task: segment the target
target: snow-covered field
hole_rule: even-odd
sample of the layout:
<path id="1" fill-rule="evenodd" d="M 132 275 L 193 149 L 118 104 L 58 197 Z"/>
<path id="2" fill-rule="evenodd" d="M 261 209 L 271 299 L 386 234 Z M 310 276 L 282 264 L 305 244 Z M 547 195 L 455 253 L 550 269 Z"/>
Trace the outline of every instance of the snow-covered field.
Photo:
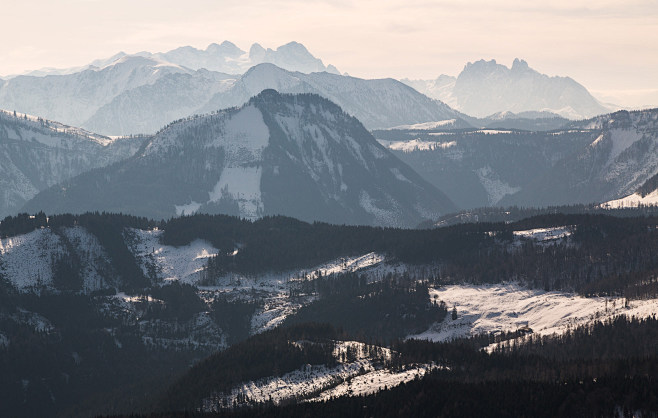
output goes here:
<path id="1" fill-rule="evenodd" d="M 606 209 L 631 208 L 642 206 L 653 206 L 658 205 L 658 189 L 643 197 L 637 193 L 632 194 L 620 199 L 612 200 L 604 203 L 599 206 Z"/>
<path id="2" fill-rule="evenodd" d="M 398 372 L 394 372 L 385 368 L 379 360 L 368 356 L 363 343 L 348 341 L 337 343 L 334 355 L 339 362 L 334 368 L 323 365 L 309 365 L 285 374 L 243 383 L 236 387 L 229 393 L 216 394 L 204 400 L 203 410 L 207 412 L 216 411 L 232 405 L 242 399 L 247 403 L 257 403 L 271 401 L 277 404 L 285 400 L 293 398 L 320 401 L 341 396 L 354 396 L 376 392 L 386 387 L 390 388 L 423 375 L 436 366 L 428 364 L 415 365 Z M 346 352 L 349 346 L 356 355 L 352 361 L 342 362 L 340 354 Z M 383 358 L 390 359 L 391 351 L 381 347 Z"/>
<path id="3" fill-rule="evenodd" d="M 540 242 L 546 243 L 559 240 L 571 236 L 573 228 L 566 226 L 561 226 L 559 227 L 539 228 L 535 229 L 515 231 L 513 233 L 516 238 L 534 240 Z"/>
<path id="4" fill-rule="evenodd" d="M 430 290 L 430 299 L 438 301 L 444 301 L 449 309 L 456 307 L 458 318 L 452 321 L 450 314 L 443 322 L 433 324 L 426 332 L 408 337 L 436 341 L 444 341 L 484 333 L 490 333 L 500 331 L 512 331 L 525 326 L 531 328 L 535 334 L 549 335 L 555 333 L 564 333 L 568 328 L 586 324 L 595 320 L 601 320 L 621 315 L 641 317 L 647 317 L 658 313 L 658 300 L 629 300 L 626 308 L 626 299 L 599 297 L 587 298 L 564 292 L 530 289 L 514 283 L 490 285 L 454 285 Z"/>
<path id="5" fill-rule="evenodd" d="M 133 236 L 135 240 L 129 240 L 129 246 L 148 278 L 155 271 L 159 280 L 169 281 L 176 280 L 195 285 L 200 279 L 200 273 L 210 257 L 218 254 L 218 250 L 209 243 L 198 239 L 186 246 L 176 247 L 161 244 L 159 240 L 164 230 L 150 230 L 130 229 L 129 234 Z"/>
<path id="6" fill-rule="evenodd" d="M 390 128 L 387 128 L 387 130 L 427 130 L 439 128 L 453 125 L 456 123 L 456 119 L 450 119 L 446 120 L 429 122 L 407 125 L 401 125 Z"/>
<path id="7" fill-rule="evenodd" d="M 403 141 L 390 141 L 378 139 L 378 142 L 385 147 L 392 150 L 405 152 L 422 151 L 431 151 L 451 148 L 457 145 L 456 141 L 447 141 L 443 142 L 429 141 L 424 141 L 420 139 L 415 139 Z"/>

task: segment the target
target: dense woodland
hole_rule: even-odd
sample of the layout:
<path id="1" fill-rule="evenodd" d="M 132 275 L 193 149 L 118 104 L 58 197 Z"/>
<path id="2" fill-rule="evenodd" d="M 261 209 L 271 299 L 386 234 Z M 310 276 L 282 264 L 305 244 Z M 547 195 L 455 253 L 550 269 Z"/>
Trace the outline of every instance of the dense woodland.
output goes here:
<path id="1" fill-rule="evenodd" d="M 482 416 L 601 417 L 624 416 L 653 416 L 658 410 L 658 360 L 655 348 L 658 343 L 658 320 L 654 318 L 642 319 L 619 318 L 605 323 L 595 323 L 575 329 L 560 337 L 526 338 L 522 343 L 504 344 L 490 354 L 480 350 L 475 340 L 460 340 L 448 343 L 432 343 L 425 341 L 398 341 L 391 346 L 396 352 L 392 367 L 402 367 L 406 364 L 434 361 L 450 368 L 437 370 L 423 378 L 367 396 L 340 398 L 320 403 L 304 403 L 300 400 L 277 406 L 269 405 L 235 409 L 216 414 L 203 414 L 191 408 L 176 415 L 171 410 L 172 404 L 165 404 L 166 414 L 154 413 L 146 416 L 227 416 L 231 417 L 254 416 L 367 416 L 395 417 L 400 416 Z M 226 380 L 244 380 L 258 365 L 251 362 L 247 370 L 242 370 L 241 361 L 233 361 L 266 344 L 277 346 L 278 342 L 310 334 L 317 341 L 327 338 L 335 338 L 341 334 L 330 328 L 316 325 L 305 325 L 256 336 L 240 345 L 242 353 L 230 349 L 209 359 L 195 367 L 168 392 L 166 399 L 195 398 L 202 393 L 208 393 L 207 385 L 220 385 Z M 207 380 L 222 377 L 217 381 Z"/>
<path id="2" fill-rule="evenodd" d="M 284 325 L 307 323 L 327 323 L 339 328 L 352 338 L 364 341 L 375 341 L 381 344 L 389 343 L 393 340 L 403 338 L 407 335 L 424 331 L 434 322 L 442 321 L 446 317 L 447 311 L 445 304 L 431 303 L 426 283 L 418 283 L 408 277 L 394 277 L 390 275 L 379 282 L 367 283 L 366 277 L 355 274 L 347 274 L 326 279 L 320 278 L 300 284 L 301 292 L 316 292 L 319 296 L 319 300 L 303 307 L 285 320 Z"/>
<path id="3" fill-rule="evenodd" d="M 109 274 L 115 282 L 114 286 L 136 293 L 155 284 L 137 264 L 127 245 L 125 227 L 146 228 L 158 227 L 164 229 L 163 243 L 176 246 L 188 244 L 198 238 L 207 240 L 220 250 L 218 255 L 210 260 L 204 274 L 204 283 L 210 284 L 228 272 L 252 275 L 269 271 L 282 271 L 311 268 L 327 261 L 374 251 L 386 254 L 390 259 L 411 264 L 431 264 L 440 266 L 440 274 L 429 277 L 418 277 L 435 285 L 460 282 L 487 283 L 515 280 L 537 288 L 576 291 L 584 295 L 617 295 L 629 298 L 645 298 L 658 296 L 658 217 L 620 217 L 585 214 L 545 214 L 510 223 L 475 223 L 425 230 L 388 229 L 372 227 L 340 226 L 318 223 L 310 224 L 284 217 L 267 217 L 254 222 L 223 215 L 196 215 L 156 223 L 142 218 L 108 214 L 63 215 L 48 218 L 41 213 L 33 217 L 22 215 L 6 218 L 0 225 L 0 235 L 6 237 L 47 226 L 56 229 L 62 226 L 81 225 L 97 236 L 112 260 Z M 513 231 L 567 225 L 573 232 L 568 239 L 544 243 L 514 238 Z M 57 280 L 62 290 L 73 289 L 78 282 L 75 271 L 78 262 L 74 259 L 57 260 L 56 271 L 61 273 Z"/>

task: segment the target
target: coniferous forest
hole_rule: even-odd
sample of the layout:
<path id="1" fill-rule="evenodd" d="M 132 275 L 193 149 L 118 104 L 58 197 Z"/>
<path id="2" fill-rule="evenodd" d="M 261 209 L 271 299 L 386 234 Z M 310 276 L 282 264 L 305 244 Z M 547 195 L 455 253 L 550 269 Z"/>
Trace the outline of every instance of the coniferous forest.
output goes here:
<path id="1" fill-rule="evenodd" d="M 413 230 L 306 223 L 283 217 L 268 217 L 254 221 L 221 215 L 198 215 L 158 221 L 124 215 L 99 213 L 49 216 L 42 214 L 9 217 L 0 222 L 0 235 L 5 240 L 52 232 L 62 247 L 51 261 L 52 284 L 19 291 L 0 265 L 0 401 L 12 416 L 56 415 L 61 416 L 117 415 L 135 413 L 147 416 L 334 416 L 340 414 L 367 416 L 629 416 L 658 411 L 657 359 L 658 323 L 655 317 L 642 318 L 618 317 L 576 326 L 559 335 L 539 335 L 526 328 L 437 342 L 405 339 L 438 323 L 449 323 L 462 316 L 460 311 L 430 296 L 430 290 L 457 284 L 490 284 L 513 280 L 530 289 L 568 292 L 583 297 L 607 296 L 640 301 L 656 297 L 658 218 L 649 216 L 617 217 L 595 214 L 546 214 L 508 223 L 469 223 L 437 228 Z M 428 372 L 399 385 L 382 387 L 372 394 L 310 402 L 313 391 L 279 401 L 257 402 L 245 395 L 219 402 L 220 410 L 204 410 L 208 398 L 225 394 L 246 383 L 320 367 L 339 368 L 358 358 L 354 353 L 334 354 L 343 340 L 361 343 L 372 368 L 400 374 L 424 364 L 432 365 Z M 218 251 L 202 263 L 195 283 L 165 279 L 155 251 L 145 257 L 133 251 L 142 231 L 160 232 L 159 245 L 182 249 L 202 239 Z M 87 255 L 78 251 L 71 229 L 88 231 L 102 247 L 107 259 L 96 264 L 102 287 L 90 291 L 84 283 Z M 318 266 L 330 260 L 341 260 L 336 266 L 346 265 L 351 256 L 380 253 L 391 265 L 407 265 L 406 270 L 324 272 Z M 289 309 L 273 327 L 257 329 L 273 301 L 267 294 L 268 278 L 292 271 L 298 272 L 288 278 L 277 298 L 287 301 Z M 563 230 L 562 238 L 546 241 L 528 238 L 528 231 Z M 345 379 L 334 378 L 327 387 L 338 387 Z"/>

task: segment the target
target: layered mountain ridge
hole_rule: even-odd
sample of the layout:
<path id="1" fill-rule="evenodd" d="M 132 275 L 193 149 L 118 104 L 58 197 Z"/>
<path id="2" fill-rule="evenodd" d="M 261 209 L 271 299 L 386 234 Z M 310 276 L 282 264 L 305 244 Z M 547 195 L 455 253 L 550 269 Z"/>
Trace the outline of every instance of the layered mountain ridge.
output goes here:
<path id="1" fill-rule="evenodd" d="M 286 93 L 316 93 L 334 101 L 349 113 L 361 120 L 368 129 L 424 122 L 464 116 L 443 103 L 429 98 L 394 79 L 367 80 L 325 72 L 311 72 L 290 71 L 268 62 L 257 64 L 242 74 L 232 75 L 203 68 L 195 69 L 169 62 L 165 57 L 131 55 L 118 58 L 106 66 L 65 75 L 33 76 L 21 76 L 0 82 L 0 108 L 33 114 L 108 135 L 152 134 L 172 120 L 243 104 L 251 97 L 269 88 Z M 292 48 L 292 55 L 304 46 Z M 270 59 L 283 66 L 281 59 Z M 307 70 L 323 68 L 302 67 Z M 263 60 L 269 59 L 266 51 Z M 177 52 L 183 54 L 187 49 Z"/>
<path id="2" fill-rule="evenodd" d="M 374 135 L 387 147 L 431 183 L 443 191 L 461 208 L 519 205 L 525 207 L 539 207 L 561 205 L 598 203 L 620 198 L 635 192 L 645 181 L 658 172 L 657 150 L 658 142 L 658 109 L 640 111 L 621 111 L 580 122 L 573 122 L 558 130 L 532 132 L 513 129 L 470 129 L 454 131 L 443 131 L 435 129 L 374 131 Z"/>

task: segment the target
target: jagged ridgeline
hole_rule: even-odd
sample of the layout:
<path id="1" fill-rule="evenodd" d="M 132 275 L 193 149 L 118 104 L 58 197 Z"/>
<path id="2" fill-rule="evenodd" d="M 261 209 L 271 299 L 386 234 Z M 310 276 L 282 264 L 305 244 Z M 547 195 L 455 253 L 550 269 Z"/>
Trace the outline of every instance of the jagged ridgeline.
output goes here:
<path id="1" fill-rule="evenodd" d="M 157 219 L 192 213 L 221 213 L 253 219 L 266 215 L 287 215 L 306 221 L 409 227 L 455 208 L 450 200 L 379 144 L 358 120 L 348 115 L 330 101 L 314 94 L 284 95 L 267 89 L 241 107 L 172 123 L 148 141 L 134 157 L 111 166 L 89 172 L 44 191 L 25 206 L 28 212 L 77 213 L 97 210 L 128 213 Z"/>

